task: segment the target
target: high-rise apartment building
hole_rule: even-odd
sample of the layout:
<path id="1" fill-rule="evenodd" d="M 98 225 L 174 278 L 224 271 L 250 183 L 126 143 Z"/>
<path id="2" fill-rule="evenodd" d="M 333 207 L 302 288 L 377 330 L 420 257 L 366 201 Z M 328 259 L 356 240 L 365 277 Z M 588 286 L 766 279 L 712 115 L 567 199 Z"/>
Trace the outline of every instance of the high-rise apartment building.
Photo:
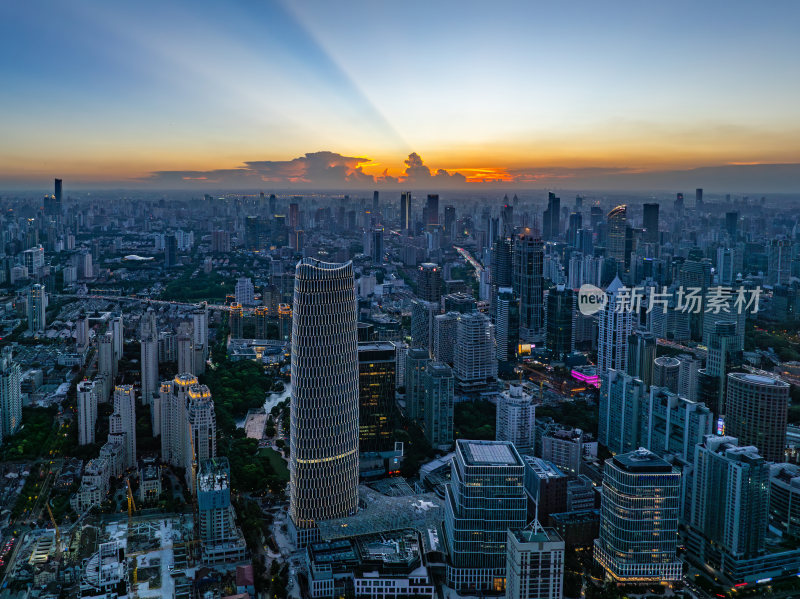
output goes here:
<path id="1" fill-rule="evenodd" d="M 438 361 L 453 366 L 454 360 L 458 322 L 461 316 L 459 312 L 448 312 L 444 314 L 436 315 L 433 320 L 433 358 Z"/>
<path id="2" fill-rule="evenodd" d="M 136 467 L 137 454 L 135 400 L 135 393 L 132 385 L 119 385 L 114 388 L 114 411 L 109 418 L 109 438 L 117 436 L 124 448 L 124 468 L 128 469 Z"/>
<path id="3" fill-rule="evenodd" d="M 496 379 L 498 366 L 495 354 L 494 329 L 487 317 L 480 313 L 476 313 L 462 315 L 458 322 L 456 338 L 456 347 L 454 359 L 454 370 L 457 387 L 463 392 L 478 391 L 485 388 L 488 383 Z"/>
<path id="4" fill-rule="evenodd" d="M 251 306 L 255 304 L 254 296 L 255 292 L 253 284 L 251 279 L 246 277 L 240 277 L 237 281 L 235 288 L 235 302 L 244 306 Z"/>
<path id="5" fill-rule="evenodd" d="M 242 305 L 237 302 L 230 305 L 229 319 L 230 333 L 232 339 L 240 339 L 243 337 L 244 323 L 244 318 Z"/>
<path id="6" fill-rule="evenodd" d="M 496 440 L 512 442 L 520 454 L 532 454 L 534 449 L 535 431 L 535 404 L 532 396 L 524 391 L 521 385 L 513 384 L 498 396 L 496 414 Z"/>
<path id="7" fill-rule="evenodd" d="M 95 435 L 97 416 L 97 409 L 98 399 L 97 394 L 99 385 L 92 381 L 85 380 L 78 383 L 77 388 L 78 435 L 78 441 L 79 445 L 93 444 L 95 441 Z"/>
<path id="8" fill-rule="evenodd" d="M 453 442 L 454 436 L 454 379 L 452 370 L 448 365 L 441 362 L 432 361 L 427 364 L 422 377 L 422 384 L 424 388 L 424 423 L 423 430 L 427 440 L 434 447 L 449 449 Z"/>
<path id="9" fill-rule="evenodd" d="M 594 541 L 594 559 L 614 581 L 626 583 L 679 581 L 682 574 L 682 562 L 676 557 L 681 479 L 681 473 L 646 448 L 608 458 L 605 463 L 601 504 L 600 537 Z"/>
<path id="10" fill-rule="evenodd" d="M 612 453 L 619 454 L 632 451 L 639 447 L 641 419 L 646 397 L 646 389 L 643 382 L 621 371 L 610 369 L 602 378 L 599 406 L 599 429 L 598 438 L 599 442 L 607 447 Z"/>
<path id="11" fill-rule="evenodd" d="M 511 442 L 457 440 L 455 456 L 451 463 L 451 481 L 446 486 L 444 529 L 448 558 L 446 570 L 448 586 L 460 592 L 503 591 L 505 579 L 507 530 L 522 530 L 527 523 L 526 495 L 524 489 L 524 463 Z"/>
<path id="12" fill-rule="evenodd" d="M 0 355 L 0 443 L 7 439 L 18 431 L 22 420 L 21 370 L 19 364 L 13 360 L 12 350 L 10 346 L 5 346 Z"/>
<path id="13" fill-rule="evenodd" d="M 297 264 L 296 275 L 291 346 L 291 374 L 292 380 L 290 450 L 290 516 L 296 543 L 302 547 L 317 536 L 315 525 L 317 521 L 350 515 L 358 508 L 359 376 L 357 342 L 356 303 L 352 263 L 334 264 L 307 258 Z"/>

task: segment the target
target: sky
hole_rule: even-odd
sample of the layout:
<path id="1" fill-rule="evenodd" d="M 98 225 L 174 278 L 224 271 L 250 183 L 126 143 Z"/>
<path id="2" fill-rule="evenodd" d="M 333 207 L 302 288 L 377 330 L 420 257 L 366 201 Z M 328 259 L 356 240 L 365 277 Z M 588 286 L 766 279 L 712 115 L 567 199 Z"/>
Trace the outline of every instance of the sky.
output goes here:
<path id="1" fill-rule="evenodd" d="M 465 188 L 492 185 L 519 187 L 667 188 L 682 183 L 735 190 L 795 191 L 800 161 L 800 3 L 795 1 L 615 2 L 429 2 L 228 1 L 184 0 L 135 2 L 30 0 L 0 4 L 0 189 L 48 186 L 55 175 L 69 185 L 172 188 L 349 187 Z"/>

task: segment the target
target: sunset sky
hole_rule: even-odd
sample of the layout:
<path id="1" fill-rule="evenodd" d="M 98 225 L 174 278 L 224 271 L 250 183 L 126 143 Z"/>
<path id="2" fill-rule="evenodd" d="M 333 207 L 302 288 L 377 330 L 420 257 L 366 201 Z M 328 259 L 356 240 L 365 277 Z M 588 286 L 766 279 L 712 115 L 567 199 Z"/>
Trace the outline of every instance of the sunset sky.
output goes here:
<path id="1" fill-rule="evenodd" d="M 534 187 L 646 179 L 651 173 L 713 167 L 713 172 L 759 173 L 768 183 L 771 167 L 752 169 L 738 165 L 800 164 L 800 4 L 794 0 L 761 3 L 741 1 L 678 2 L 411 2 L 132 1 L 30 1 L 0 4 L 0 188 L 40 187 L 59 175 L 74 185 L 259 187 L 264 185 L 351 186 L 410 184 L 451 187 L 487 180 Z M 799 169 L 783 165 L 782 172 L 789 182 Z"/>

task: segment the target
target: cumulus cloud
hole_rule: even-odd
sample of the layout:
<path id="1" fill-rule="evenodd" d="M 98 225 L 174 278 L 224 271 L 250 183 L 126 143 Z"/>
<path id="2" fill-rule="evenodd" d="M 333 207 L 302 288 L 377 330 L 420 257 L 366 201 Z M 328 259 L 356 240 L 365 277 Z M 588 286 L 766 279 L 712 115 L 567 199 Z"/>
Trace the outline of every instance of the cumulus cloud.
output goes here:
<path id="1" fill-rule="evenodd" d="M 411 185 L 443 184 L 449 186 L 466 184 L 467 181 L 465 176 L 458 172 L 450 173 L 444 169 L 438 169 L 433 175 L 430 168 L 424 164 L 421 157 L 418 153 L 412 152 L 405 161 L 406 168 L 404 172 L 404 183 Z"/>
<path id="2" fill-rule="evenodd" d="M 370 158 L 346 156 L 333 152 L 321 151 L 306 154 L 300 157 L 283 161 L 247 161 L 240 167 L 232 169 L 218 169 L 206 171 L 158 171 L 153 173 L 144 180 L 148 183 L 165 187 L 176 186 L 184 186 L 188 184 L 205 185 L 216 184 L 223 187 L 259 187 L 266 183 L 289 186 L 334 187 L 370 183 L 374 183 L 375 178 L 363 171 L 363 165 L 370 162 Z"/>
<path id="3" fill-rule="evenodd" d="M 459 187 L 467 184 L 467 178 L 461 173 L 448 171 L 440 168 L 434 171 L 425 165 L 419 154 L 412 152 L 405 161 L 405 172 L 399 177 L 390 175 L 387 168 L 379 175 L 372 175 L 363 169 L 373 161 L 366 157 L 348 156 L 328 151 L 312 152 L 290 160 L 278 161 L 273 160 L 247 161 L 241 166 L 233 169 L 216 169 L 205 171 L 159 171 L 152 173 L 142 181 L 148 184 L 165 188 L 180 187 L 201 187 L 258 188 L 267 183 L 276 186 L 318 188 L 344 188 L 357 186 L 394 185 L 445 187 Z"/>

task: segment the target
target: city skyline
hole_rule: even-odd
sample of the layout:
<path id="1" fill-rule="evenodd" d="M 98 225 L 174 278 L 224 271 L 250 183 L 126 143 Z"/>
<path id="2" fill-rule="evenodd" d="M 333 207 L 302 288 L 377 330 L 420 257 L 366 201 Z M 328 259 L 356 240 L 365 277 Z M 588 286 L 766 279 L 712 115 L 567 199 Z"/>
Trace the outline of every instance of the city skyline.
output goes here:
<path id="1" fill-rule="evenodd" d="M 476 4 L 462 5 L 457 13 L 436 5 L 351 5 L 347 11 L 323 4 L 264 3 L 257 6 L 222 8 L 209 3 L 123 8 L 90 2 L 67 5 L 16 5 L 3 8 L 0 46 L 11 59 L 1 68 L 8 92 L 0 97 L 0 110 L 11 117 L 0 124 L 0 189 L 39 189 L 56 172 L 77 188 L 367 189 L 372 188 L 448 189 L 502 187 L 524 188 L 671 189 L 685 185 L 723 192 L 791 192 L 799 171 L 797 81 L 790 76 L 800 43 L 790 27 L 800 9 L 786 1 L 766 9 L 741 3 L 726 4 L 724 11 L 680 3 L 652 8 L 625 2 L 601 7 L 586 3 L 574 11 L 524 3 L 502 3 L 489 12 Z"/>

